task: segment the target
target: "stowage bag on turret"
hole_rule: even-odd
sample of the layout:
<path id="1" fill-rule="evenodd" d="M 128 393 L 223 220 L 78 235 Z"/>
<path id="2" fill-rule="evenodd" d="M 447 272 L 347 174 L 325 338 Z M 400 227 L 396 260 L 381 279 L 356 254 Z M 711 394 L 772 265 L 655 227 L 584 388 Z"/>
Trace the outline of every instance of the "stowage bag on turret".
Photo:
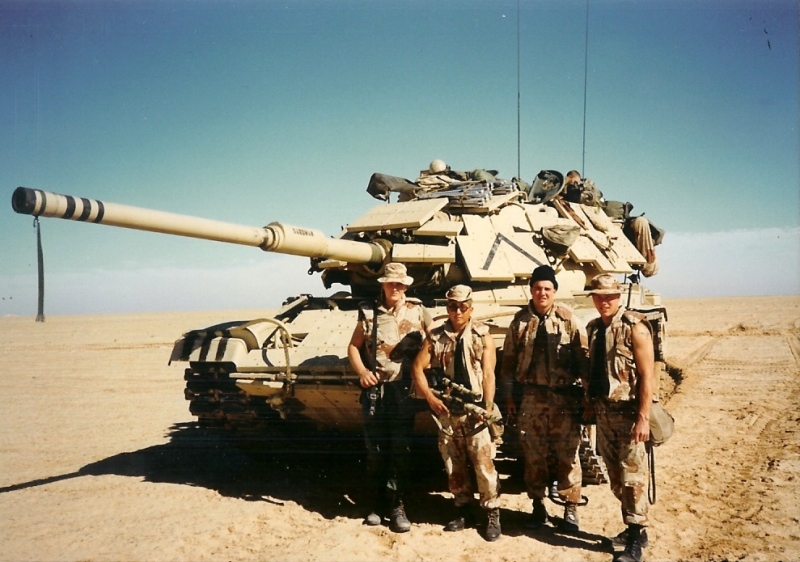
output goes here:
<path id="1" fill-rule="evenodd" d="M 373 173 L 369 181 L 367 192 L 375 198 L 383 201 L 387 201 L 391 192 L 411 194 L 420 187 L 404 178 L 378 173 Z"/>

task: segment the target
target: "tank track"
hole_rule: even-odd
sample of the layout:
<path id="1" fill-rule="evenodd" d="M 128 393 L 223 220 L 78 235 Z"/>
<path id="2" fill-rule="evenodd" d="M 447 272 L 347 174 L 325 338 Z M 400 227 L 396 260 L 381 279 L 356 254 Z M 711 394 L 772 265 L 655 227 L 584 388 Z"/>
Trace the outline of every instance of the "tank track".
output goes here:
<path id="1" fill-rule="evenodd" d="M 229 429 L 263 429 L 279 420 L 279 414 L 268 405 L 264 399 L 249 396 L 237 386 L 234 380 L 230 379 L 228 371 L 219 366 L 201 370 L 186 369 L 184 375 L 186 383 L 184 393 L 185 399 L 189 401 L 189 409 L 191 414 L 197 417 L 199 424 L 204 427 L 213 427 Z"/>

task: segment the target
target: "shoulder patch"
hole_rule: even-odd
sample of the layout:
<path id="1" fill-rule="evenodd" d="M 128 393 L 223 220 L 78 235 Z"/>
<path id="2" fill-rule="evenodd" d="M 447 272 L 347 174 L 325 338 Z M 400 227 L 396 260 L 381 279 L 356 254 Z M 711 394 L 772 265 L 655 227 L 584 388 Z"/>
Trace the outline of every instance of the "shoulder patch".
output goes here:
<path id="1" fill-rule="evenodd" d="M 420 299 L 412 297 L 406 297 L 406 304 L 411 306 L 408 307 L 416 306 L 420 306 L 422 305 L 422 301 Z"/>

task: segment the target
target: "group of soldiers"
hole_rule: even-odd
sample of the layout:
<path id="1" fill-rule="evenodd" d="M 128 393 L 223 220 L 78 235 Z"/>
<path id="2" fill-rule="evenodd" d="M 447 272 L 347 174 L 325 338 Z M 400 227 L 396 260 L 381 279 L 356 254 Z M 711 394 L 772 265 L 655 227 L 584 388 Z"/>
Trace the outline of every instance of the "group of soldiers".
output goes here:
<path id="1" fill-rule="evenodd" d="M 551 519 L 543 501 L 553 485 L 565 511 L 560 524 L 563 532 L 578 532 L 582 477 L 579 453 L 582 425 L 596 419 L 598 451 L 606 463 L 611 489 L 620 502 L 625 529 L 611 541 L 624 547 L 614 562 L 638 562 L 647 543 L 648 510 L 647 485 L 649 474 L 646 454 L 655 371 L 651 326 L 642 315 L 621 305 L 622 287 L 612 275 L 600 274 L 591 281 L 589 293 L 600 316 L 582 327 L 571 309 L 555 300 L 559 284 L 553 269 L 545 264 L 532 271 L 529 286 L 531 298 L 527 306 L 518 311 L 509 325 L 502 352 L 501 366 L 495 382 L 496 349 L 487 325 L 473 318 L 472 288 L 456 284 L 446 294 L 447 321 L 433 325 L 430 314 L 419 300 L 405 295 L 413 280 L 402 263 L 389 263 L 385 268 L 378 301 L 361 303 L 359 317 L 348 348 L 348 358 L 360 381 L 368 464 L 367 486 L 373 502 L 364 524 L 381 525 L 386 517 L 392 532 L 407 532 L 411 527 L 403 502 L 409 484 L 410 442 L 416 410 L 412 396 L 425 399 L 439 426 L 438 444 L 456 509 L 456 517 L 444 526 L 444 531 L 458 531 L 477 523 L 476 489 L 484 516 L 484 538 L 491 542 L 501 537 L 499 475 L 494 463 L 498 440 L 491 430 L 500 413 L 495 400 L 503 402 L 508 423 L 517 427 L 524 457 L 524 482 L 533 506 L 524 526 L 539 529 Z M 445 380 L 474 397 L 474 404 L 451 400 L 429 383 L 426 372 L 439 372 Z M 554 474 L 548 458 L 555 458 Z"/>

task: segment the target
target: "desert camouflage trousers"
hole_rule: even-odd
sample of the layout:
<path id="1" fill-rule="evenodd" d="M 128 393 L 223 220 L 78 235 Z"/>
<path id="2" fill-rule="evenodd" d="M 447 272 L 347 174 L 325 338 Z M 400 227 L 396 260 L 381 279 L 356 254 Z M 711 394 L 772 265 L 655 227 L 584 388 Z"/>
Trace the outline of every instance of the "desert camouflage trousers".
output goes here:
<path id="1" fill-rule="evenodd" d="M 547 459 L 552 455 L 555 461 L 555 479 L 557 483 L 558 493 L 562 500 L 573 503 L 579 503 L 581 499 L 582 474 L 579 456 L 581 433 L 578 398 L 554 393 L 545 389 L 526 389 L 519 409 L 518 420 L 519 437 L 525 459 L 524 479 L 529 497 L 543 499 L 552 481 Z"/>
<path id="2" fill-rule="evenodd" d="M 620 500 L 624 524 L 648 525 L 648 505 L 647 488 L 649 473 L 645 444 L 632 442 L 630 434 L 635 421 L 637 408 L 635 402 L 611 403 L 600 399 L 594 403 L 597 420 L 597 449 L 603 458 L 607 468 L 611 489 L 615 496 Z"/>
<path id="3" fill-rule="evenodd" d="M 438 438 L 438 447 L 444 463 L 450 492 L 454 494 L 456 507 L 460 507 L 474 501 L 474 488 L 469 470 L 469 464 L 473 466 L 481 507 L 488 509 L 499 507 L 499 475 L 494 465 L 494 459 L 496 455 L 496 447 L 486 427 L 472 436 L 466 436 L 480 424 L 473 415 L 451 415 L 438 416 L 441 427 Z"/>
<path id="4" fill-rule="evenodd" d="M 650 277 L 654 275 L 658 272 L 658 262 L 656 254 L 649 221 L 644 217 L 641 216 L 634 219 L 630 222 L 630 227 L 634 234 L 635 238 L 635 244 L 640 253 L 644 256 L 647 262 L 641 270 L 645 277 Z"/>

